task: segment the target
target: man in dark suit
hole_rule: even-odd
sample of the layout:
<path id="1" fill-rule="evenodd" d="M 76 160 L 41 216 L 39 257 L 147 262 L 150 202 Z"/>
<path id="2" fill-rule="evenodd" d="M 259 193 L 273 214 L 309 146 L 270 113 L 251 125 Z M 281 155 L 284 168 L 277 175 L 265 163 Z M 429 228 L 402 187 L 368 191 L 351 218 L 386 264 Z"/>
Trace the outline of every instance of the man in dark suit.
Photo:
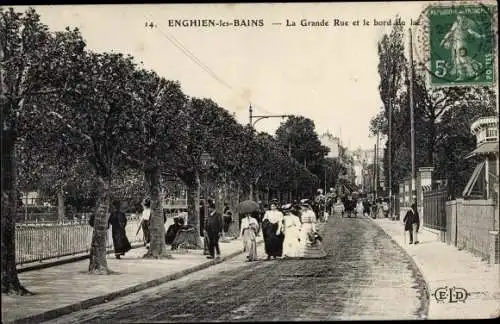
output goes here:
<path id="1" fill-rule="evenodd" d="M 208 201 L 208 217 L 205 219 L 204 230 L 208 238 L 208 248 L 210 255 L 206 257 L 212 260 L 215 256 L 215 251 L 219 259 L 220 255 L 219 239 L 222 233 L 223 229 L 223 224 L 222 215 L 216 211 L 215 206 L 214 200 L 210 199 Z"/>

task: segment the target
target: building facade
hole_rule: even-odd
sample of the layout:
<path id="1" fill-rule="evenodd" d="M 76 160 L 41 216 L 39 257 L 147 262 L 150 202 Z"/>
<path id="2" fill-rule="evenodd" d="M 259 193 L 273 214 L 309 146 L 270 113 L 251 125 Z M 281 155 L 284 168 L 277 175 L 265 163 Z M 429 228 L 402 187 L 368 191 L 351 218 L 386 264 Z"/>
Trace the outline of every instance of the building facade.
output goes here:
<path id="1" fill-rule="evenodd" d="M 320 136 L 320 140 L 322 144 L 330 149 L 329 153 L 328 153 L 327 157 L 332 158 L 338 158 L 340 155 L 340 138 L 338 137 L 333 136 L 332 134 L 327 131 Z"/>

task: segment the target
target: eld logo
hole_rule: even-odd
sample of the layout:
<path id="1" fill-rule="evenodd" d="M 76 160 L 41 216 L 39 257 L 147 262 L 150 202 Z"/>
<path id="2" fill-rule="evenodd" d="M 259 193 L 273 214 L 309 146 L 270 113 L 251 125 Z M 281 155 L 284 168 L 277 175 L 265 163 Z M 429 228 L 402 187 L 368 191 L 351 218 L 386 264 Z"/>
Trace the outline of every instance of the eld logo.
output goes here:
<path id="1" fill-rule="evenodd" d="M 447 287 L 443 287 L 436 289 L 436 290 L 432 296 L 434 296 L 437 302 L 440 303 L 446 303 L 444 302 L 452 303 L 463 302 L 464 304 L 466 300 L 470 294 L 463 288 L 454 287 L 450 287 L 446 286 Z"/>

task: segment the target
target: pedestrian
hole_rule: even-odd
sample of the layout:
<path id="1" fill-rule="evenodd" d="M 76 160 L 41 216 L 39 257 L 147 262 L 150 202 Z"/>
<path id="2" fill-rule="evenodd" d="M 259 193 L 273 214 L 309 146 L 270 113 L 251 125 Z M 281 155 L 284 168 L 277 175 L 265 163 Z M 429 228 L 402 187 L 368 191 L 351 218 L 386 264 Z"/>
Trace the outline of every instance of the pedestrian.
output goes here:
<path id="1" fill-rule="evenodd" d="M 242 222 L 240 234 L 243 238 L 244 247 L 244 251 L 248 253 L 247 258 L 247 262 L 251 262 L 257 260 L 256 237 L 259 230 L 259 225 L 257 220 L 253 216 L 252 218 L 250 213 L 246 213 L 244 219 L 243 217 Z"/>
<path id="2" fill-rule="evenodd" d="M 349 219 L 353 215 L 354 209 L 355 211 L 356 202 L 352 197 L 350 194 L 347 198 L 346 202 L 344 203 L 346 212 L 347 212 L 347 216 Z"/>
<path id="3" fill-rule="evenodd" d="M 149 198 L 147 198 L 143 200 L 142 205 L 143 210 L 142 212 L 141 221 L 141 225 L 143 233 L 144 243 L 144 244 L 148 250 L 149 249 L 150 239 L 150 214 L 151 216 L 150 202 Z"/>
<path id="4" fill-rule="evenodd" d="M 300 243 L 300 250 L 298 254 L 298 258 L 321 258 L 326 257 L 326 253 L 321 246 L 322 237 L 318 233 L 316 227 L 317 219 L 315 214 L 311 208 L 309 199 L 304 199 L 301 203 L 302 208 L 301 219 Z"/>
<path id="5" fill-rule="evenodd" d="M 417 234 L 419 229 L 420 221 L 416 203 L 411 204 L 411 208 L 406 214 L 403 220 L 404 224 L 404 228 L 405 232 L 409 230 L 409 244 L 418 244 L 419 242 L 417 236 Z"/>
<path id="6" fill-rule="evenodd" d="M 371 205 L 371 211 L 373 220 L 374 219 L 376 219 L 377 215 L 377 201 L 374 199 Z"/>
<path id="7" fill-rule="evenodd" d="M 370 203 L 368 199 L 364 199 L 363 202 L 363 214 L 368 217 L 370 216 L 370 211 L 371 207 Z"/>
<path id="8" fill-rule="evenodd" d="M 165 242 L 167 245 L 171 245 L 174 241 L 177 234 L 184 224 L 184 219 L 180 217 L 174 217 L 173 221 L 175 222 L 171 225 L 170 225 L 165 235 Z"/>
<path id="9" fill-rule="evenodd" d="M 208 207 L 208 215 L 205 220 L 204 229 L 205 233 L 204 233 L 208 240 L 208 250 L 209 254 L 206 258 L 212 259 L 215 257 L 220 258 L 220 253 L 219 240 L 223 230 L 223 224 L 222 215 L 216 211 L 215 206 L 215 202 L 210 198 L 206 207 Z"/>
<path id="10" fill-rule="evenodd" d="M 360 200 L 357 201 L 356 210 L 356 215 L 362 216 L 363 214 L 364 207 L 362 201 Z"/>
<path id="11" fill-rule="evenodd" d="M 344 204 L 340 198 L 338 198 L 336 203 L 335 206 L 335 212 L 341 216 L 342 218 L 344 217 L 344 213 L 345 209 Z"/>
<path id="12" fill-rule="evenodd" d="M 299 217 L 294 214 L 294 210 L 292 210 L 297 208 L 291 204 L 287 204 L 289 205 L 284 206 L 284 222 L 283 220 L 284 228 L 283 256 L 287 258 L 293 258 L 299 256 L 300 248 L 300 238 L 301 222 Z"/>
<path id="13" fill-rule="evenodd" d="M 200 202 L 199 210 L 200 228 L 200 236 L 204 237 L 204 233 L 205 215 L 205 204 L 203 199 L 201 199 Z"/>
<path id="14" fill-rule="evenodd" d="M 270 203 L 270 210 L 266 211 L 262 223 L 262 228 L 264 237 L 265 249 L 267 256 L 267 260 L 270 260 L 271 258 L 276 259 L 276 257 L 281 257 L 283 252 L 283 243 L 284 239 L 283 230 L 283 214 L 278 209 L 278 204 L 277 200 L 272 200 Z"/>
<path id="15" fill-rule="evenodd" d="M 120 201 L 113 201 L 113 212 L 111 212 L 108 223 L 111 225 L 112 231 L 112 237 L 114 250 L 116 259 L 120 259 L 121 256 L 125 255 L 125 253 L 131 250 L 131 246 L 126 234 L 125 227 L 126 229 L 127 219 L 124 212 L 121 211 L 121 206 Z"/>
<path id="16" fill-rule="evenodd" d="M 226 237 L 228 233 L 230 226 L 232 222 L 232 212 L 227 202 L 224 205 L 223 216 L 223 222 L 224 224 L 223 229 L 223 233 Z"/>

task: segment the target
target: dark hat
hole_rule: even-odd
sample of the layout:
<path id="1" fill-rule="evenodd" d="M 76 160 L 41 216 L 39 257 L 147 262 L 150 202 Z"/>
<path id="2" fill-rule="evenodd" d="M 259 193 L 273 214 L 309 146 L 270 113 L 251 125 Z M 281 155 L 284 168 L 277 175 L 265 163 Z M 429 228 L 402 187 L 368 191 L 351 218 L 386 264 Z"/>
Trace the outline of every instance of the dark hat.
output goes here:
<path id="1" fill-rule="evenodd" d="M 269 205 L 272 205 L 273 204 L 277 206 L 279 205 L 279 201 L 276 199 L 271 199 L 269 203 Z"/>

